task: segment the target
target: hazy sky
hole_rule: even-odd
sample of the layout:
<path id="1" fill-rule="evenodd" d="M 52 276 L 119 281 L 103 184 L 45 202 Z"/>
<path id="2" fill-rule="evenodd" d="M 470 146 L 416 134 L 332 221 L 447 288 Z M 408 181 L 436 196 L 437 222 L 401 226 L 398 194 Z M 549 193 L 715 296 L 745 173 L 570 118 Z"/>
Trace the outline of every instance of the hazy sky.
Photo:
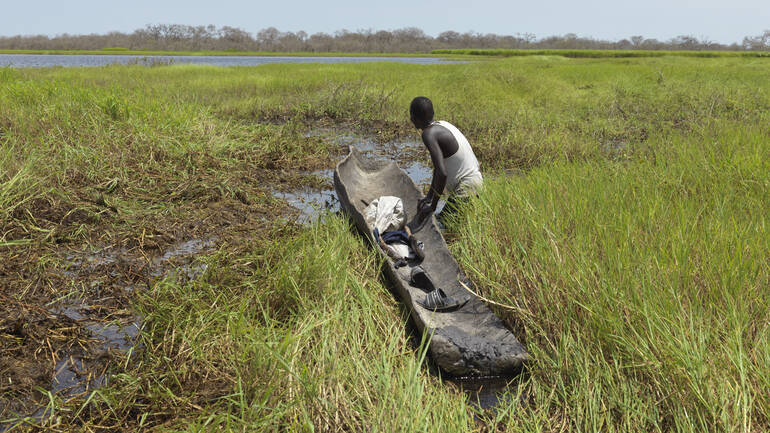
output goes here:
<path id="1" fill-rule="evenodd" d="M 148 24 L 167 23 L 239 27 L 251 33 L 272 26 L 284 31 L 331 32 L 342 29 L 354 31 L 363 29 L 390 30 L 406 27 L 417 27 L 432 35 L 448 30 L 503 34 L 534 33 L 538 38 L 575 32 L 580 36 L 616 40 L 636 35 L 665 40 L 680 35 L 692 35 L 723 43 L 740 42 L 744 36 L 755 36 L 770 28 L 770 0 L 553 0 L 549 1 L 457 0 L 386 0 L 376 1 L 330 0 L 287 0 L 265 1 L 227 0 L 28 0 L 24 1 L 0 0 L 0 35 L 105 33 L 111 31 L 131 32 Z"/>

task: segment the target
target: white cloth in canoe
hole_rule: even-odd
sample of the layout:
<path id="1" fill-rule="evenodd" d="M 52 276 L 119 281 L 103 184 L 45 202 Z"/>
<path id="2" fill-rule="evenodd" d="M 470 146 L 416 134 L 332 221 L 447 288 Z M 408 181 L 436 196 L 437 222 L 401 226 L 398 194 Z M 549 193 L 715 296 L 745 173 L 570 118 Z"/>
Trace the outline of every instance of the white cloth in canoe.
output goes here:
<path id="1" fill-rule="evenodd" d="M 372 227 L 378 229 L 380 234 L 391 231 L 403 230 L 406 222 L 406 214 L 404 210 L 403 201 L 399 197 L 389 196 L 381 196 L 370 203 L 364 210 L 364 217 L 367 224 Z M 389 246 L 398 254 L 402 257 L 413 257 L 413 253 L 408 245 L 398 244 L 393 244 Z"/>

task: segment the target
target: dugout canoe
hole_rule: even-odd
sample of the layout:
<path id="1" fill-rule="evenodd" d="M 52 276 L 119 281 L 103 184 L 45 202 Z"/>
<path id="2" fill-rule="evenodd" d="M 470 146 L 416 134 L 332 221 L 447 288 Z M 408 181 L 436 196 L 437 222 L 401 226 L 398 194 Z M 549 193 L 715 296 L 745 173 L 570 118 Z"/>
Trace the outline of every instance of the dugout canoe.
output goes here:
<path id="1" fill-rule="evenodd" d="M 351 146 L 349 155 L 337 164 L 334 174 L 335 188 L 342 207 L 350 216 L 358 229 L 385 258 L 385 272 L 392 283 L 398 296 L 408 309 L 419 332 L 430 335 L 429 353 L 436 364 L 445 372 L 455 376 L 475 376 L 508 375 L 517 373 L 528 358 L 527 353 L 516 337 L 506 328 L 501 320 L 482 301 L 462 287 L 460 280 L 473 289 L 472 283 L 466 278 L 448 249 L 445 241 L 433 217 L 417 231 L 413 231 L 416 237 L 425 243 L 425 259 L 419 263 L 410 261 L 408 265 L 396 269 L 392 260 L 375 245 L 371 227 L 367 225 L 363 215 L 366 204 L 381 196 L 389 195 L 399 197 L 403 200 L 408 219 L 416 214 L 417 205 L 422 193 L 410 177 L 393 162 L 367 160 L 356 148 Z M 449 312 L 432 312 L 417 303 L 425 298 L 425 291 L 409 284 L 411 267 L 421 265 L 432 278 L 437 287 L 443 288 L 447 295 L 457 298 L 470 297 L 469 301 L 459 309 Z"/>

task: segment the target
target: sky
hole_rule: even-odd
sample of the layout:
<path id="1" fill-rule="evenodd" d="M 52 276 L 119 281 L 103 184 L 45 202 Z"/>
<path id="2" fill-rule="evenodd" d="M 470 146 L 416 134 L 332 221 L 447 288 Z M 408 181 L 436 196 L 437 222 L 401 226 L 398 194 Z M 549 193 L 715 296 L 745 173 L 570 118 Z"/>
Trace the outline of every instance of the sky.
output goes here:
<path id="1" fill-rule="evenodd" d="M 282 31 L 333 32 L 344 29 L 351 31 L 367 29 L 382 30 L 416 27 L 433 36 L 448 30 L 509 35 L 528 32 L 539 38 L 570 33 L 598 39 L 618 40 L 635 35 L 666 40 L 682 34 L 722 43 L 741 42 L 744 36 L 757 36 L 770 29 L 770 0 L 587 0 L 513 1 L 495 0 L 387 0 L 375 2 L 356 0 L 282 0 L 275 1 L 248 0 L 28 0 L 24 1 L 0 0 L 0 36 L 43 34 L 47 35 L 105 33 L 112 31 L 131 32 L 148 24 L 171 24 L 233 26 L 254 33 L 263 28 L 275 27 Z"/>

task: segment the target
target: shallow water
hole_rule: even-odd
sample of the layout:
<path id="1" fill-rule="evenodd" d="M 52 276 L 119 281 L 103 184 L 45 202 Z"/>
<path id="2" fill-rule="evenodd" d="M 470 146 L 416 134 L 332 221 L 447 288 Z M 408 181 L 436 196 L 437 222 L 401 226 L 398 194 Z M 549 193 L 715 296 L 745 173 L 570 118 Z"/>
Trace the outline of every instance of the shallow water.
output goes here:
<path id="1" fill-rule="evenodd" d="M 63 315 L 82 324 L 90 333 L 99 354 L 105 357 L 110 357 L 113 350 L 125 354 L 135 345 L 142 321 L 140 317 L 135 316 L 119 321 L 103 322 L 91 320 L 80 312 L 83 307 L 87 308 L 87 302 L 80 300 L 54 308 L 52 312 Z M 64 355 L 57 363 L 55 375 L 52 384 L 51 391 L 62 397 L 81 395 L 101 386 L 106 382 L 103 374 L 94 374 L 90 364 L 95 360 L 88 360 L 73 354 Z"/>
<path id="2" fill-rule="evenodd" d="M 340 209 L 340 203 L 334 191 L 307 187 L 289 192 L 279 192 L 275 191 L 272 193 L 274 197 L 286 200 L 291 206 L 300 211 L 294 221 L 304 225 L 310 223 L 322 216 L 323 211 L 338 212 Z"/>
<path id="3" fill-rule="evenodd" d="M 427 65 L 432 64 L 459 63 L 458 61 L 444 60 L 432 57 L 313 57 L 287 56 L 155 56 L 121 55 L 39 54 L 0 54 L 0 67 L 8 66 L 16 68 L 35 67 L 52 67 L 56 66 L 71 67 L 84 67 L 103 66 L 117 64 L 161 65 L 166 64 L 192 64 L 222 66 L 253 66 L 276 63 L 351 63 L 374 62 L 395 62 Z"/>
<path id="4" fill-rule="evenodd" d="M 486 410 L 493 410 L 506 402 L 506 398 L 512 390 L 509 384 L 514 379 L 503 377 L 465 377 L 449 379 L 449 382 L 453 383 L 458 386 L 467 397 L 469 404 L 479 409 Z"/>
<path id="5" fill-rule="evenodd" d="M 424 150 L 421 142 L 414 140 L 397 140 L 381 142 L 371 137 L 328 129 L 321 129 L 308 132 L 308 136 L 320 137 L 341 147 L 344 155 L 350 146 L 357 147 L 365 157 L 375 160 L 390 161 L 396 161 L 420 188 L 426 189 L 432 178 L 432 169 L 417 158 Z M 321 187 L 310 187 L 304 186 L 292 191 L 273 191 L 273 196 L 285 200 L 300 212 L 295 221 L 302 224 L 307 224 L 321 217 L 325 211 L 338 212 L 340 209 L 340 203 L 333 188 L 333 178 L 334 168 L 327 168 L 307 174 L 315 175 L 325 181 Z"/>
<path id="6" fill-rule="evenodd" d="M 89 300 L 77 299 L 55 307 L 51 311 L 79 322 L 89 331 L 93 339 L 96 350 L 106 354 L 114 350 L 125 353 L 135 346 L 137 337 L 142 325 L 142 319 L 138 316 L 132 316 L 119 321 L 103 322 L 89 319 L 81 310 L 89 308 Z M 195 262 L 195 257 L 215 246 L 215 239 L 191 239 L 173 244 L 161 255 L 151 259 L 146 271 L 151 277 L 160 278 L 172 274 L 190 281 L 206 271 L 206 264 Z M 65 397 L 81 394 L 104 384 L 105 379 L 102 375 L 82 374 L 89 370 L 86 366 L 86 361 L 77 356 L 66 354 L 57 364 L 55 377 L 52 384 L 51 391 Z M 82 271 L 88 272 L 94 271 L 95 267 L 113 264 L 130 256 L 130 252 L 122 248 L 115 248 L 87 254 L 78 257 L 70 256 L 70 260 L 64 273 L 75 278 Z M 124 284 L 123 289 L 133 291 L 136 287 L 130 284 Z"/>
<path id="7" fill-rule="evenodd" d="M 174 244 L 166 250 L 162 256 L 151 259 L 151 268 L 149 274 L 154 277 L 160 278 L 172 273 L 179 277 L 185 277 L 188 281 L 196 278 L 202 274 L 207 268 L 207 264 L 196 262 L 195 259 L 200 254 L 211 251 L 215 246 L 216 238 L 209 238 L 207 239 L 192 239 Z"/>

